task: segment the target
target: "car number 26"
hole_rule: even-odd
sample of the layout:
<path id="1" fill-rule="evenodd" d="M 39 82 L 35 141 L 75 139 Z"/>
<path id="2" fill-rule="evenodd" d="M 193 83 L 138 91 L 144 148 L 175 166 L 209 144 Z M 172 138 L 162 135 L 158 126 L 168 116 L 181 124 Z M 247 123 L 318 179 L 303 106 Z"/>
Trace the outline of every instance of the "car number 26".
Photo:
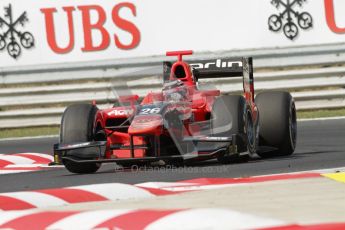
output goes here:
<path id="1" fill-rule="evenodd" d="M 141 114 L 147 114 L 145 115 L 150 114 L 158 114 L 160 112 L 160 108 L 145 108 L 141 110 L 140 113 Z"/>

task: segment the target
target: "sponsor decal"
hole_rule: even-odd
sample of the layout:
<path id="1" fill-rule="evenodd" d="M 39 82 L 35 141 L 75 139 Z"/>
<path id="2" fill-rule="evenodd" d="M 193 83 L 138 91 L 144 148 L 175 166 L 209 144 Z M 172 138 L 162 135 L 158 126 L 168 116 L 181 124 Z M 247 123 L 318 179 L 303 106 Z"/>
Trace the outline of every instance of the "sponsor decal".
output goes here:
<path id="1" fill-rule="evenodd" d="M 20 56 L 22 52 L 22 48 L 29 49 L 33 47 L 35 43 L 35 40 L 33 36 L 30 32 L 24 31 L 19 30 L 18 27 L 23 27 L 29 20 L 27 16 L 27 12 L 25 11 L 17 18 L 14 17 L 11 4 L 4 8 L 4 16 L 0 18 L 0 52 L 6 48 L 8 53 L 12 58 L 16 59 Z"/>
<path id="2" fill-rule="evenodd" d="M 107 113 L 110 116 L 114 115 L 116 116 L 131 115 L 133 114 L 134 110 L 132 109 L 117 109 L 113 110 Z"/>
<path id="3" fill-rule="evenodd" d="M 113 40 L 117 48 L 124 50 L 130 50 L 135 48 L 139 45 L 141 37 L 140 31 L 134 23 L 122 17 L 120 14 L 123 10 L 128 10 L 135 18 L 137 14 L 136 6 L 132 3 L 126 2 L 122 2 L 114 6 L 111 11 L 113 24 L 118 28 L 129 33 L 132 37 L 132 41 L 126 44 L 117 34 L 110 31 L 105 27 L 105 24 L 108 19 L 106 10 L 100 5 L 86 5 L 61 7 L 63 9 L 53 8 L 43 8 L 40 10 L 44 17 L 47 40 L 49 46 L 54 53 L 59 54 L 65 54 L 71 52 L 75 47 L 75 40 L 78 39 L 83 39 L 84 45 L 80 48 L 84 52 L 92 52 L 106 50 L 110 45 Z M 62 23 L 54 19 L 57 14 L 65 14 L 67 18 L 66 22 L 61 22 L 66 24 L 68 28 L 68 35 L 69 41 L 67 45 L 63 46 L 59 45 L 57 40 L 55 23 L 56 24 Z M 83 28 L 83 37 L 81 38 L 75 32 L 74 24 L 78 15 L 81 15 L 81 19 Z M 96 30 L 101 36 L 99 44 L 95 44 L 93 35 Z M 96 15 L 99 17 L 95 23 L 91 18 L 91 15 Z"/>
<path id="4" fill-rule="evenodd" d="M 297 37 L 299 33 L 299 29 L 306 30 L 312 28 L 313 24 L 313 19 L 311 15 L 307 12 L 300 12 L 294 8 L 297 6 L 301 7 L 308 0 L 271 0 L 271 4 L 275 6 L 278 10 L 282 8 L 278 14 L 274 14 L 269 17 L 268 22 L 269 29 L 273 32 L 279 32 L 283 29 L 284 34 L 288 39 L 293 40 Z"/>
<path id="5" fill-rule="evenodd" d="M 162 108 L 155 107 L 157 108 L 145 108 L 141 109 L 140 113 L 138 114 L 142 115 L 155 114 L 156 114 L 160 113 L 161 109 Z"/>
<path id="6" fill-rule="evenodd" d="M 231 61 L 223 61 L 222 59 L 218 59 L 213 62 L 203 63 L 192 63 L 189 65 L 195 69 L 207 69 L 216 67 L 217 68 L 235 68 L 242 67 L 242 62 L 238 61 L 235 62 Z"/>
<path id="7" fill-rule="evenodd" d="M 337 34 L 343 34 L 345 33 L 345 29 L 344 27 L 342 28 L 337 25 L 335 12 L 334 1 L 335 0 L 324 0 L 325 2 L 325 12 L 327 24 L 331 31 Z"/>

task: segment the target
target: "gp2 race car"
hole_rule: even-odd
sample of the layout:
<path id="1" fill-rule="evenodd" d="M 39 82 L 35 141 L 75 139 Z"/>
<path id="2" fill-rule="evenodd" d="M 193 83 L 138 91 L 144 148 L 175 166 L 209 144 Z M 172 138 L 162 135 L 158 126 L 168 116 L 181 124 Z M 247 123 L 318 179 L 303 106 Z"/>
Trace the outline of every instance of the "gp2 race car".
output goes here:
<path id="1" fill-rule="evenodd" d="M 262 158 L 291 155 L 295 150 L 297 134 L 296 112 L 294 100 L 288 92 L 261 92 L 255 98 L 254 93 L 253 64 L 252 58 L 222 59 L 194 61 L 190 64 L 182 60 L 183 55 L 191 55 L 193 51 L 179 51 L 175 52 L 167 52 L 167 56 L 177 56 L 178 60 L 174 63 L 168 62 L 163 62 L 163 86 L 161 92 L 149 92 L 140 103 L 138 95 L 123 95 L 118 97 L 119 106 L 115 106 L 109 109 L 99 110 L 95 103 L 70 105 L 65 110 L 62 117 L 60 132 L 60 143 L 54 145 L 54 160 L 56 164 L 63 164 L 71 173 L 94 173 L 99 169 L 102 163 L 114 162 L 125 167 L 141 163 L 162 162 L 168 164 L 177 162 L 182 163 L 193 161 L 206 160 L 214 158 L 224 164 L 234 162 L 240 159 L 246 159 L 256 153 Z M 233 77 L 243 77 L 243 95 L 221 95 L 221 91 L 214 89 L 201 89 L 198 80 L 208 78 L 231 78 Z"/>

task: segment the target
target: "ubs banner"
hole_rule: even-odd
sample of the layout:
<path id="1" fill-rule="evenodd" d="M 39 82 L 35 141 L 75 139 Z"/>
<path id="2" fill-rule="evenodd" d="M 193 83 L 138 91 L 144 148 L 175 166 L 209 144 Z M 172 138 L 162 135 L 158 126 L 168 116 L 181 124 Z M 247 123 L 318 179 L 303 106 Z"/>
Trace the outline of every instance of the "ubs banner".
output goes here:
<path id="1" fill-rule="evenodd" d="M 61 0 L 57 1 L 45 0 L 1 0 L 0 5 L 0 67 L 62 63 L 157 55 L 162 54 L 167 50 L 192 49 L 196 51 L 212 51 L 250 48 L 277 47 L 345 42 L 345 0 L 198 0 L 77 0 Z"/>

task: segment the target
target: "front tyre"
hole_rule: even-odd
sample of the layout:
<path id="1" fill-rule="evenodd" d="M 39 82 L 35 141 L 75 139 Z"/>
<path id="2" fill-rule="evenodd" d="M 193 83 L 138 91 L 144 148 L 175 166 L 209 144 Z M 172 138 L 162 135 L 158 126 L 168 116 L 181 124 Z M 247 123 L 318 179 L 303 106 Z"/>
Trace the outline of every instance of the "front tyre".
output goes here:
<path id="1" fill-rule="evenodd" d="M 88 174 L 95 173 L 100 168 L 101 164 L 99 163 L 78 163 L 66 160 L 65 159 L 64 164 L 65 168 L 69 171 L 73 173 L 80 174 Z"/>
<path id="2" fill-rule="evenodd" d="M 80 142 L 88 142 L 93 140 L 93 129 L 95 116 L 98 110 L 96 106 L 89 104 L 75 104 L 67 107 L 63 114 L 61 122 L 60 131 L 60 144 L 68 144 Z M 73 173 L 77 173 L 81 174 L 92 173 L 96 172 L 100 168 L 101 164 L 99 163 L 77 163 L 72 161 L 64 160 L 64 164 L 67 170 Z M 89 160 L 94 159 L 91 157 L 88 149 L 79 149 L 77 150 L 68 150 L 68 156 L 71 156 L 76 159 Z"/>
<path id="3" fill-rule="evenodd" d="M 258 151 L 257 154 L 262 158 L 281 156 L 287 156 L 293 154 L 296 147 L 297 133 L 297 120 L 295 103 L 290 93 L 286 92 L 264 92 L 256 95 L 255 101 L 258 108 L 260 117 L 259 122 L 260 127 L 259 132 L 259 146 L 267 146 L 276 148 L 276 151 Z"/>

